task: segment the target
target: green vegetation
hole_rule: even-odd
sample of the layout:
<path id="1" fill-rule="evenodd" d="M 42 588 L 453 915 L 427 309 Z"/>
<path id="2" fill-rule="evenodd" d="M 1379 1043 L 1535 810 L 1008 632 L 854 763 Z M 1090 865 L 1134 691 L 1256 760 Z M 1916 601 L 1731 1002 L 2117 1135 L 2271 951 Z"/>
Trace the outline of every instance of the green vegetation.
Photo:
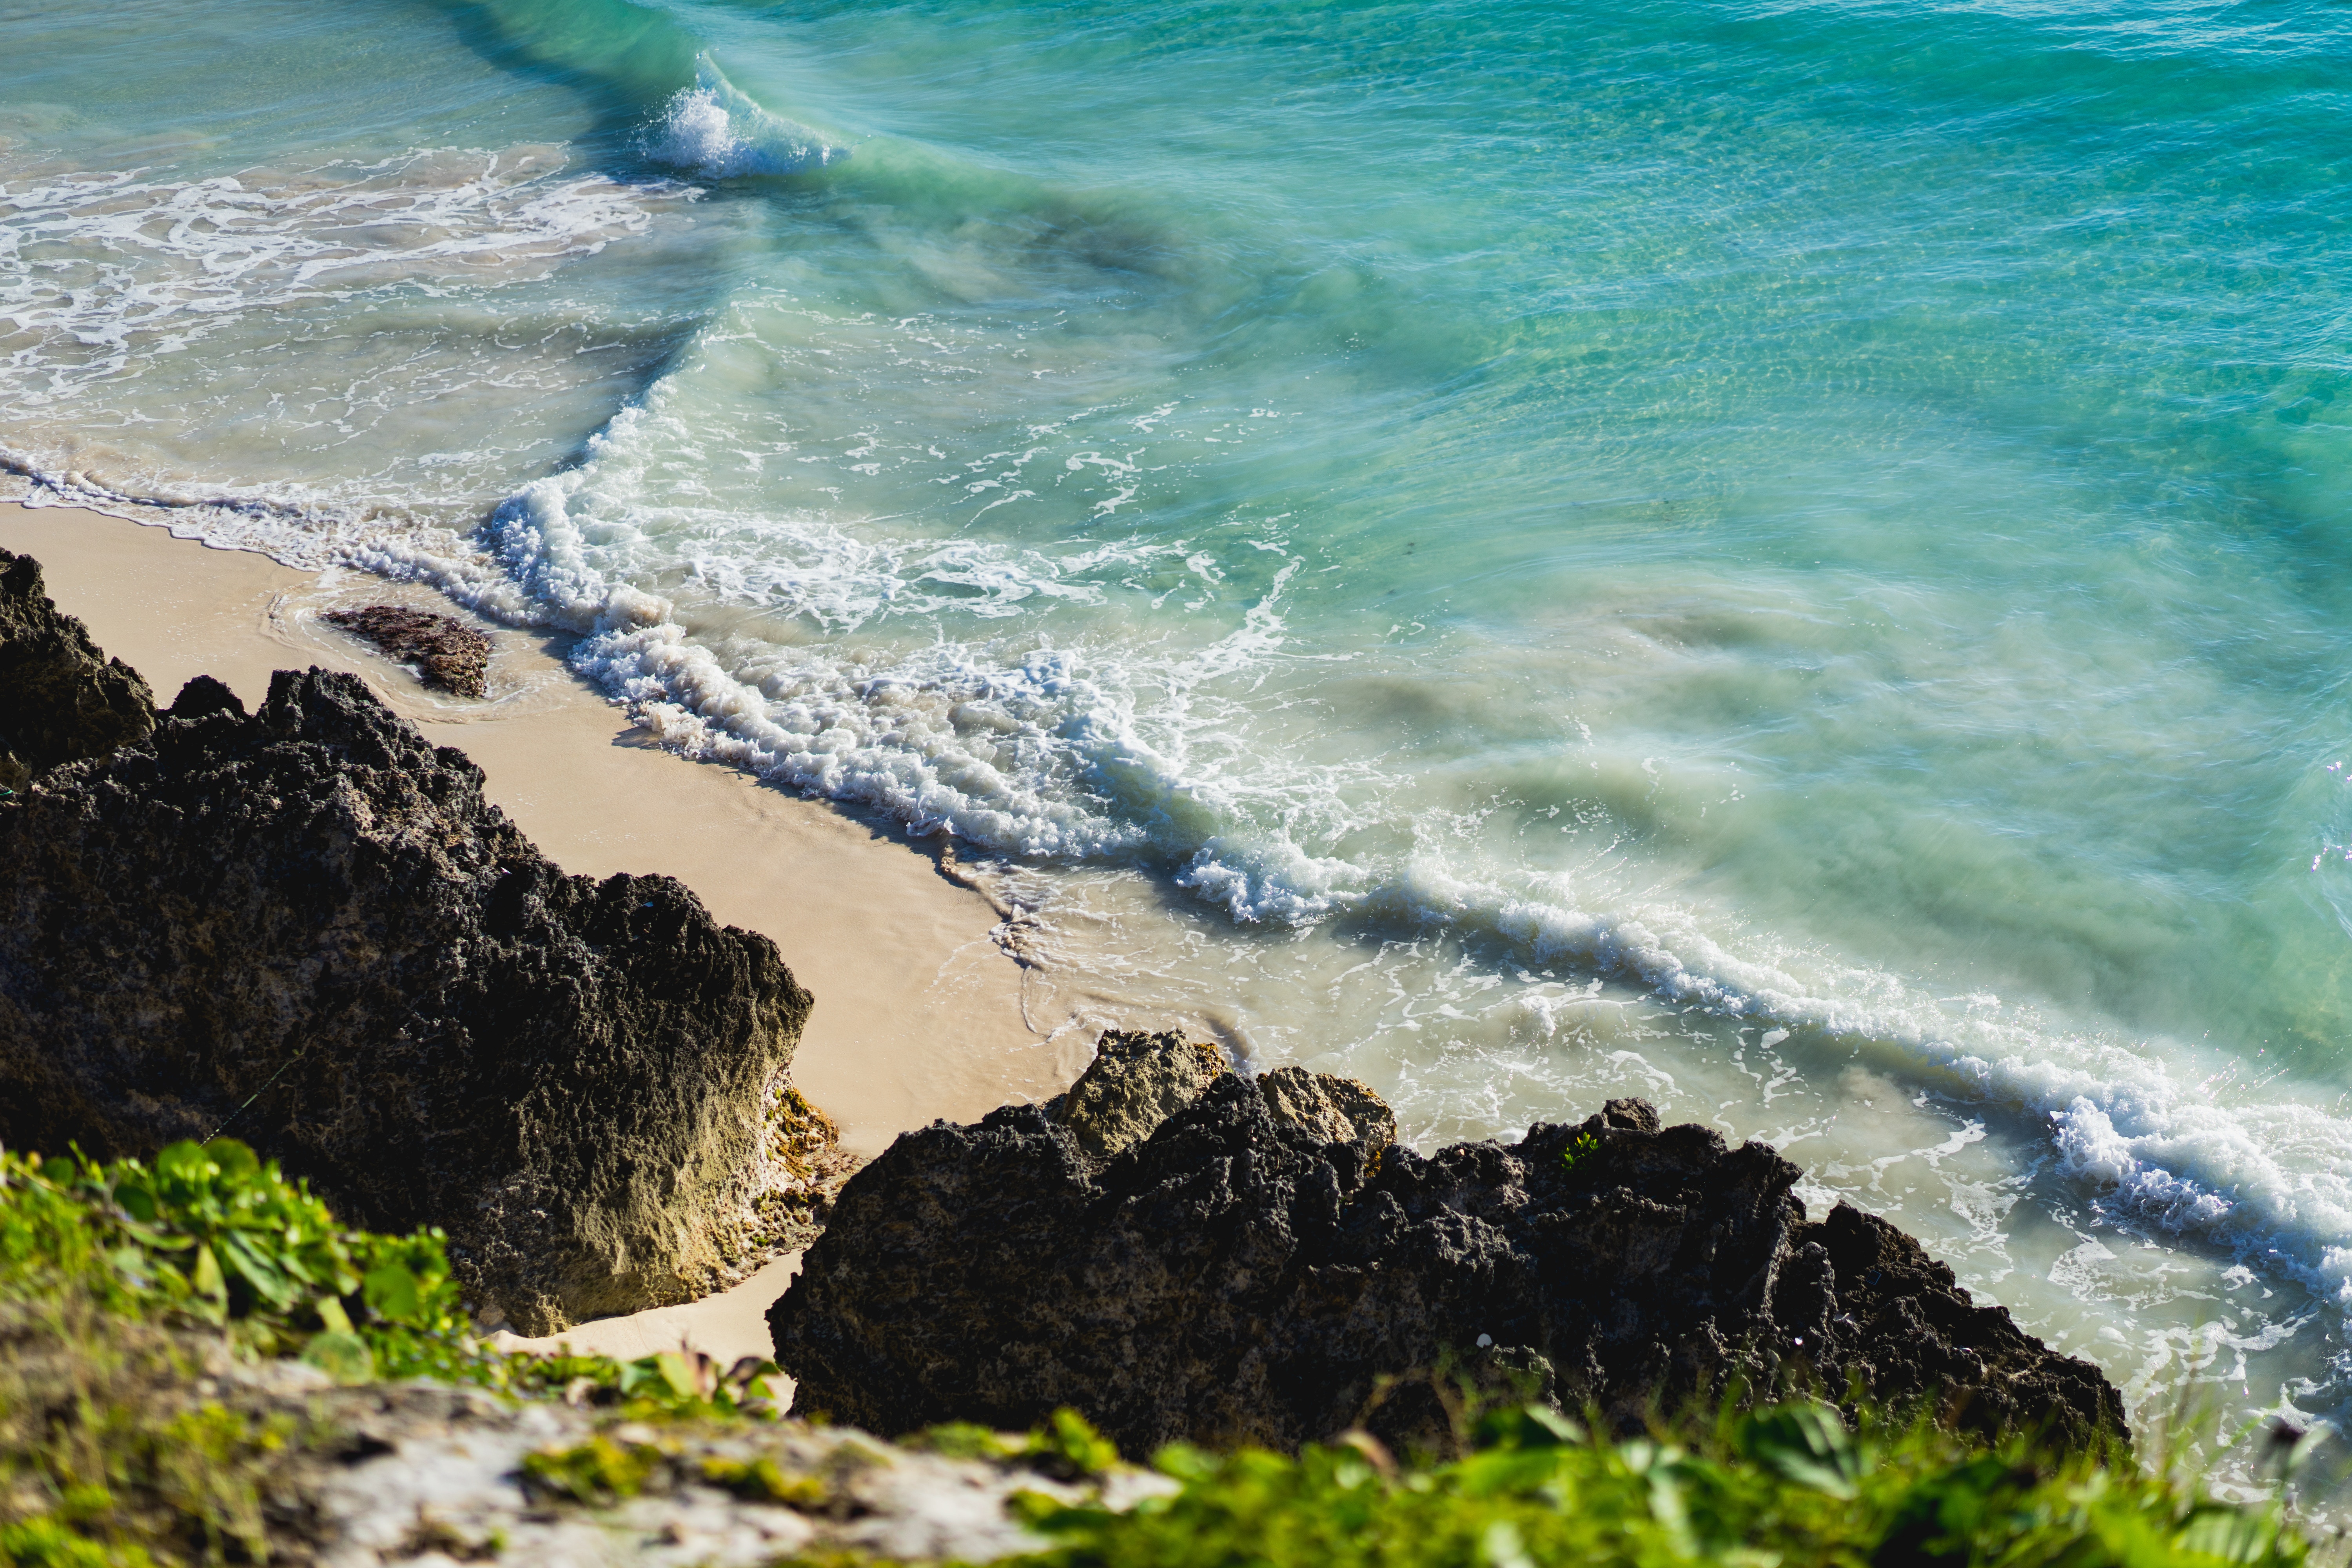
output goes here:
<path id="1" fill-rule="evenodd" d="M 1682 1439 L 1593 1440 L 1557 1413 L 1535 1407 L 1490 1415 L 1466 1455 L 1435 1466 L 1402 1468 L 1369 1438 L 1287 1458 L 1254 1450 L 1217 1456 L 1179 1447 L 1154 1461 L 1181 1489 L 1124 1512 L 1027 1498 L 1029 1524 L 1056 1542 L 1032 1568 L 1532 1568 L 1538 1564 L 1736 1564 L 1873 1568 L 1933 1564 L 2066 1568 L 2193 1568 L 2304 1563 L 2309 1549 L 2275 1506 L 2246 1510 L 2200 1499 L 2194 1489 L 2145 1474 L 2122 1456 L 2054 1455 L 2021 1441 L 1990 1451 L 1927 1426 L 1851 1434 L 1827 1406 L 1801 1404 L 1726 1416 L 1712 1431 Z"/>
<path id="2" fill-rule="evenodd" d="M 591 1440 L 527 1460 L 532 1488 L 550 1500 L 601 1507 L 684 1477 L 751 1500 L 822 1512 L 837 1503 L 827 1478 L 797 1473 L 735 1440 L 723 1456 L 698 1447 L 698 1435 L 743 1434 L 742 1417 L 773 1410 L 757 1364 L 730 1373 L 673 1353 L 635 1361 L 498 1356 L 471 1338 L 438 1234 L 389 1237 L 344 1229 L 309 1191 L 234 1142 L 173 1145 L 151 1163 L 0 1156 L 0 1563 L 143 1568 L 179 1563 L 268 1562 L 283 1537 L 285 1462 L 304 1452 L 333 1451 L 335 1433 L 224 1386 L 226 1363 L 299 1357 L 341 1382 L 425 1375 L 595 1406 L 610 1418 Z M 1872 1424 L 1852 1434 L 1825 1405 L 1784 1405 L 1624 1442 L 1593 1437 L 1555 1412 L 1510 1407 L 1461 1419 L 1451 1454 L 1402 1463 L 1363 1435 L 1295 1457 L 1170 1447 L 1153 1460 L 1175 1489 L 1125 1511 L 1032 1490 L 1019 1495 L 1024 1520 L 1049 1543 L 1025 1568 L 1529 1568 L 1536 1564 L 2005 1565 L 2074 1568 L 2302 1563 L 2311 1550 L 2277 1505 L 2240 1507 L 2211 1500 L 2193 1480 L 2147 1472 L 2124 1456 L 2055 1453 L 2021 1440 L 1990 1449 L 1930 1427 Z M 1114 1446 L 1066 1410 L 1023 1440 L 971 1425 L 937 1427 L 908 1444 L 1088 1489 L 1118 1468 Z"/>
<path id="3" fill-rule="evenodd" d="M 504 1356 L 486 1350 L 472 1337 L 437 1228 L 395 1237 L 342 1228 L 321 1201 L 239 1142 L 171 1144 L 152 1163 L 0 1154 L 0 1305 L 76 1300 L 104 1314 L 177 1327 L 216 1327 L 233 1349 L 252 1357 L 297 1355 L 346 1384 L 426 1375 L 527 1395 L 560 1394 L 573 1402 L 629 1403 L 641 1414 L 677 1415 L 731 1410 L 766 1399 L 762 1379 L 773 1367 L 739 1368 L 730 1374 L 671 1352 L 624 1363 L 600 1357 Z"/>
<path id="4" fill-rule="evenodd" d="M 504 1356 L 485 1350 L 469 1333 L 438 1231 L 393 1237 L 345 1229 L 320 1200 L 237 1142 L 174 1143 L 150 1163 L 0 1155 L 0 1564 L 100 1564 L 268 1560 L 270 1479 L 289 1455 L 331 1440 L 281 1414 L 240 1409 L 214 1376 L 226 1362 L 299 1357 L 341 1384 L 425 1375 L 485 1386 L 516 1396 L 560 1396 L 635 1418 L 721 1417 L 765 1404 L 764 1365 L 721 1371 L 672 1352 L 622 1363 L 605 1358 Z"/>
<path id="5" fill-rule="evenodd" d="M 220 1327 L 236 1345 L 260 1356 L 299 1353 L 351 1382 L 444 1368 L 456 1352 L 463 1321 L 437 1230 L 397 1237 L 344 1230 L 320 1201 L 233 1140 L 173 1144 L 146 1163 L 0 1155 L 0 1297 L 19 1302 L 79 1296 L 100 1310 L 136 1318 Z"/>

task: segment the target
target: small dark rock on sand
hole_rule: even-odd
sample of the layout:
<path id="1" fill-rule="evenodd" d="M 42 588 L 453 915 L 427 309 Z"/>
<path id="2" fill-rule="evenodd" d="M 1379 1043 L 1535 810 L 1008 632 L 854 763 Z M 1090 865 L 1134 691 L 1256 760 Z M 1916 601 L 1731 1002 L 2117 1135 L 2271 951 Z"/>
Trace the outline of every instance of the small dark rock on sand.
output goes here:
<path id="1" fill-rule="evenodd" d="M 461 696 L 478 698 L 485 693 L 485 674 L 492 643 L 487 635 L 452 617 L 396 605 L 373 605 L 358 609 L 328 611 L 321 618 L 373 642 L 394 660 L 417 666 L 425 684 Z"/>

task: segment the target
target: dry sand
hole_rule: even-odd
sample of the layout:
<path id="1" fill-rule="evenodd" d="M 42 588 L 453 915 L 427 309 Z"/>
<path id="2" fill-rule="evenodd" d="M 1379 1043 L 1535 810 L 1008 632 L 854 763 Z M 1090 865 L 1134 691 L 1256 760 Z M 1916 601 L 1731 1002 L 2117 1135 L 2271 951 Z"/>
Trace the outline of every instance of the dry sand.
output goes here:
<path id="1" fill-rule="evenodd" d="M 730 1290 L 688 1304 L 586 1322 L 558 1335 L 531 1340 L 503 1330 L 488 1337 L 492 1347 L 509 1353 L 529 1351 L 600 1355 L 625 1361 L 684 1347 L 706 1352 L 725 1367 L 746 1356 L 770 1357 L 774 1350 L 765 1318 L 767 1308 L 781 1296 L 799 1271 L 801 1254 L 795 1252 L 772 1262 Z"/>
<path id="2" fill-rule="evenodd" d="M 155 528 L 79 509 L 0 502 L 0 547 L 39 559 L 58 607 L 81 618 L 102 647 L 141 670 L 163 705 L 195 674 L 212 674 L 256 707 L 274 669 L 318 665 L 354 671 L 436 742 L 460 747 L 487 773 L 488 795 L 567 871 L 600 877 L 621 871 L 671 874 L 688 885 L 720 921 L 769 934 L 816 1003 L 792 1071 L 800 1089 L 837 1120 L 852 1150 L 870 1156 L 898 1133 L 938 1118 L 969 1121 L 1006 1100 L 1050 1095 L 1076 1076 L 1092 1045 L 1060 1016 L 1030 1016 L 1023 965 L 992 940 L 1002 917 L 985 897 L 958 881 L 934 844 L 776 790 L 732 769 L 686 761 L 648 745 L 625 715 L 559 662 L 560 640 L 476 621 L 494 637 L 489 698 L 474 701 L 426 691 L 410 672 L 317 617 L 327 608 L 397 602 L 470 617 L 431 591 L 349 572 L 295 571 L 257 553 L 208 548 Z M 583 1329 L 567 1337 L 583 1349 L 670 1348 L 682 1332 L 716 1356 L 765 1352 L 766 1330 L 758 1314 L 790 1279 L 790 1264 L 774 1265 L 723 1297 Z"/>

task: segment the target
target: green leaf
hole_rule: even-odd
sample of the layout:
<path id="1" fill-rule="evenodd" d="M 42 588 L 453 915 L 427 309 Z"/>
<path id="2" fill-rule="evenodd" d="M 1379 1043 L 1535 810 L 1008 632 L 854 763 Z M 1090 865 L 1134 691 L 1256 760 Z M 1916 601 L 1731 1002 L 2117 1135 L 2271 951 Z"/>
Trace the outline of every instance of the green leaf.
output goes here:
<path id="1" fill-rule="evenodd" d="M 1510 1520 L 1496 1520 L 1486 1527 L 1480 1540 L 1478 1561 L 1488 1568 L 1536 1568 L 1536 1564 L 1526 1550 L 1520 1532 Z"/>
<path id="2" fill-rule="evenodd" d="M 2259 1516 L 2234 1509 L 2220 1508 L 2198 1511 L 2174 1542 L 2181 1551 L 2203 1553 L 2230 1563 L 2261 1563 L 2270 1555 L 2276 1532 Z"/>
<path id="3" fill-rule="evenodd" d="M 698 1398 L 702 1392 L 694 1370 L 684 1357 L 676 1352 L 664 1352 L 653 1357 L 656 1368 L 671 1392 L 682 1400 Z"/>
<path id="4" fill-rule="evenodd" d="M 1836 1413 L 1822 1405 L 1807 1403 L 1770 1407 L 1752 1416 L 1742 1434 L 1742 1446 L 1750 1458 L 1793 1482 L 1841 1500 L 1857 1496 L 1857 1483 L 1870 1469 L 1868 1458 L 1849 1434 Z"/>
<path id="5" fill-rule="evenodd" d="M 1103 1436 L 1075 1410 L 1066 1406 L 1055 1411 L 1045 1425 L 1030 1433 L 1024 1450 L 1029 1457 L 1047 1461 L 1046 1468 L 1072 1478 L 1101 1474 L 1118 1462 L 1117 1446 Z"/>
<path id="6" fill-rule="evenodd" d="M 330 1330 L 312 1336 L 306 1344 L 300 1359 L 328 1373 L 339 1384 L 352 1385 L 370 1382 L 375 1377 L 373 1357 L 366 1342 L 351 1331 Z"/>
<path id="7" fill-rule="evenodd" d="M 333 1297 L 327 1297 L 320 1300 L 315 1305 L 315 1310 L 324 1327 L 329 1331 L 351 1334 L 353 1331 L 350 1319 L 340 1300 Z"/>
<path id="8" fill-rule="evenodd" d="M 1481 1445 L 1534 1448 L 1584 1442 L 1585 1434 L 1577 1422 L 1556 1410 L 1539 1404 L 1496 1410 L 1481 1419 L 1476 1433 Z"/>
<path id="9" fill-rule="evenodd" d="M 372 1311 L 388 1320 L 413 1323 L 417 1321 L 420 1306 L 421 1286 L 414 1272 L 400 1263 L 388 1263 L 367 1272 L 362 1285 L 363 1299 Z"/>
<path id="10" fill-rule="evenodd" d="M 159 1178 L 192 1185 L 208 1183 L 213 1171 L 213 1163 L 201 1146 L 192 1142 L 183 1141 L 165 1146 L 155 1157 L 154 1171 Z"/>
<path id="11" fill-rule="evenodd" d="M 219 1236 L 216 1245 L 224 1264 L 246 1280 L 254 1291 L 279 1311 L 291 1306 L 300 1292 L 276 1263 L 244 1233 L 229 1229 Z"/>
<path id="12" fill-rule="evenodd" d="M 260 1173 L 260 1163 L 248 1146 L 238 1140 L 221 1138 L 202 1145 L 202 1152 L 218 1167 L 218 1178 L 228 1183 L 244 1183 Z"/>
<path id="13" fill-rule="evenodd" d="M 190 1284 L 197 1294 L 219 1301 L 226 1298 L 226 1282 L 218 1261 L 211 1247 L 200 1245 L 196 1253 Z"/>
<path id="14" fill-rule="evenodd" d="M 148 1248 L 158 1250 L 184 1250 L 196 1244 L 194 1238 L 190 1237 L 169 1235 L 130 1222 L 119 1222 L 123 1232 L 129 1238 Z"/>

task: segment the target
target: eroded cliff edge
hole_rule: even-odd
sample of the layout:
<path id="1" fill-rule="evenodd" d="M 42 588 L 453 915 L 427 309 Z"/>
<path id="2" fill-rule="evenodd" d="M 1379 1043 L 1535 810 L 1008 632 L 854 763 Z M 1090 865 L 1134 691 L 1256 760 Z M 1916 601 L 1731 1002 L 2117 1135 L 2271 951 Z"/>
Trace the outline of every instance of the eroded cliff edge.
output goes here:
<path id="1" fill-rule="evenodd" d="M 812 1195 L 810 1139 L 824 1130 L 783 1077 L 810 1003 L 764 937 L 720 926 L 668 878 L 565 878 L 483 798 L 481 773 L 457 751 L 431 746 L 348 675 L 280 671 L 258 713 L 201 678 L 159 716 L 140 679 L 40 596 L 37 567 L 0 557 L 0 661 L 36 671 L 44 700 L 6 709 L 15 769 L 0 822 L 0 1140 L 110 1155 L 229 1131 L 309 1177 L 352 1219 L 381 1229 L 441 1224 L 475 1300 L 530 1331 L 703 1294 L 782 1230 L 778 1204 Z M 1135 1453 L 1171 1439 L 1291 1447 L 1361 1425 L 1407 1447 L 1438 1438 L 1458 1384 L 1599 1410 L 1620 1426 L 1729 1390 L 1853 1392 L 1983 1430 L 2046 1426 L 2065 1440 L 2123 1430 L 2120 1400 L 2094 1367 L 2050 1352 L 1888 1225 L 1842 1205 L 1814 1223 L 1790 1194 L 1799 1172 L 1763 1144 L 1729 1149 L 1707 1128 L 1665 1128 L 1642 1101 L 1615 1101 L 1587 1121 L 1421 1156 L 1397 1143 L 1394 1117 L 1364 1085 L 1291 1068 L 1244 1079 L 1211 1048 L 1168 1036 L 1108 1036 L 1089 1071 L 1057 1100 L 908 1135 L 851 1186 L 771 1325 L 805 1408 L 891 1434 L 958 1418 L 1018 1428 L 1073 1404 Z"/>
<path id="2" fill-rule="evenodd" d="M 60 614 L 45 594 L 38 562 L 0 550 L 0 791 L 20 792 L 34 774 L 74 759 L 100 756 L 148 732 L 154 723 L 152 692 L 143 679 L 119 658 L 108 659 L 76 618 Z"/>
<path id="3" fill-rule="evenodd" d="M 2096 1368 L 2050 1351 L 1995 1307 L 1978 1307 L 1945 1268 L 1894 1226 L 1843 1205 L 1813 1222 L 1790 1191 L 1801 1173 L 1763 1143 L 1731 1148 L 1704 1126 L 1663 1127 L 1647 1103 L 1619 1100 L 1578 1125 L 1537 1125 L 1519 1142 L 1458 1144 L 1424 1157 L 1394 1142 L 1394 1120 L 1364 1085 L 1287 1068 L 1255 1079 L 1202 1069 L 1202 1048 L 1170 1037 L 1115 1037 L 1068 1097 L 907 1134 L 850 1182 L 799 1278 L 770 1314 L 779 1363 L 800 1381 L 796 1407 L 888 1434 L 956 1419 L 1018 1428 L 1069 1404 L 1134 1454 L 1173 1441 L 1291 1448 L 1362 1426 L 1393 1444 L 1440 1447 L 1458 1383 L 1600 1412 L 1621 1428 L 1738 1390 L 1853 1393 L 1979 1431 L 2044 1427 L 2069 1443 L 2125 1431 L 2121 1399 Z"/>
<path id="4" fill-rule="evenodd" d="M 352 1221 L 384 1230 L 442 1225 L 474 1300 L 529 1332 L 698 1296 L 723 1284 L 774 1229 L 795 1180 L 786 1135 L 810 1131 L 784 1077 L 811 1003 L 766 937 L 716 923 L 688 889 L 667 877 L 567 878 L 487 800 L 480 771 L 456 750 L 433 747 L 348 674 L 280 671 L 257 713 L 202 677 L 167 711 L 116 713 L 126 671 L 40 596 L 37 567 L 11 556 L 0 620 L 83 657 L 52 696 L 60 711 L 121 721 L 89 748 L 47 747 L 0 816 L 0 1137 L 15 1147 L 142 1155 L 173 1140 L 231 1132 L 306 1177 Z"/>

